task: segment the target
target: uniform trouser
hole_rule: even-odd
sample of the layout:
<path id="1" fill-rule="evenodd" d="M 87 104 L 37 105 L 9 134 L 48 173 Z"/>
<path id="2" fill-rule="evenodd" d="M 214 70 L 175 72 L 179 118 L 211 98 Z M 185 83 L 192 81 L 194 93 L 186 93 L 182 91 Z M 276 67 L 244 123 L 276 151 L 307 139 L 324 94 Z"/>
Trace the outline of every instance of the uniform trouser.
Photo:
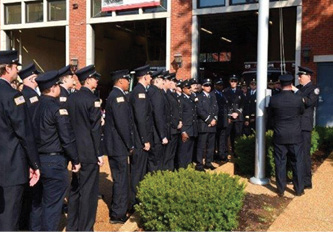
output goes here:
<path id="1" fill-rule="evenodd" d="M 294 189 L 296 194 L 300 194 L 304 190 L 303 173 L 303 153 L 302 144 L 278 144 L 274 143 L 274 153 L 275 167 L 277 187 L 278 193 L 284 193 L 286 186 L 286 173 L 287 155 L 290 161 L 293 173 L 293 179 Z"/>
<path id="2" fill-rule="evenodd" d="M 311 162 L 311 156 L 310 152 L 311 146 L 311 131 L 302 131 L 303 143 L 303 151 L 304 156 L 303 160 L 304 170 L 304 186 L 312 186 L 312 181 Z"/>
<path id="3" fill-rule="evenodd" d="M 131 154 L 130 173 L 130 177 L 131 181 L 130 186 L 130 207 L 132 207 L 137 203 L 136 200 L 137 187 L 139 183 L 144 177 L 147 172 L 147 166 L 148 152 L 144 150 L 141 148 L 139 149 L 135 148 L 132 155 Z"/>
<path id="4" fill-rule="evenodd" d="M 154 171 L 161 170 L 162 169 L 163 159 L 163 152 L 164 154 L 165 145 L 163 145 L 160 143 L 156 144 L 154 144 L 151 148 L 148 154 L 148 165 L 147 163 L 148 172 L 152 172 Z"/>
<path id="5" fill-rule="evenodd" d="M 206 155 L 205 164 L 209 164 L 213 161 L 214 151 L 215 137 L 215 133 L 199 133 L 197 143 L 196 162 L 197 163 L 196 166 L 199 167 L 203 167 L 203 159 L 205 151 L 206 151 Z"/>
<path id="6" fill-rule="evenodd" d="M 92 231 L 95 221 L 97 209 L 98 198 L 99 176 L 99 167 L 97 163 L 95 164 L 81 163 L 81 170 L 77 173 L 72 173 L 72 179 L 70 191 L 68 201 L 68 221 L 66 231 Z"/>
<path id="7" fill-rule="evenodd" d="M 23 230 L 25 231 L 29 230 L 29 219 L 31 210 L 32 200 L 32 188 L 28 185 L 30 184 L 26 184 L 25 186 L 24 184 L 24 190 L 22 198 L 22 207 L 20 215 L 19 224 L 19 230 Z"/>
<path id="8" fill-rule="evenodd" d="M 175 158 L 177 150 L 177 146 L 179 138 L 179 134 L 172 134 L 168 144 L 166 146 L 164 153 L 163 165 L 162 170 L 168 170 L 173 171 L 175 166 Z"/>
<path id="9" fill-rule="evenodd" d="M 68 185 L 68 177 L 67 162 L 66 158 L 62 155 L 40 155 L 41 169 L 41 178 L 40 180 L 43 187 L 39 189 L 43 191 L 41 195 L 42 197 L 41 204 L 42 208 L 41 219 L 41 230 L 46 231 L 54 231 L 58 230 L 63 202 L 66 192 Z"/>
<path id="10" fill-rule="evenodd" d="M 22 197 L 24 189 L 24 185 L 22 184 L 23 185 L 7 186 L 0 186 L 0 231 L 17 231 L 18 229 L 19 216 L 20 214 L 22 202 Z"/>
<path id="11" fill-rule="evenodd" d="M 227 130 L 227 134 L 228 138 L 230 135 L 230 140 L 232 148 L 233 153 L 234 152 L 234 148 L 235 140 L 239 137 L 241 136 L 243 125 L 243 121 L 237 121 L 235 122 L 231 122 L 228 126 Z"/>
<path id="12" fill-rule="evenodd" d="M 42 192 L 43 194 L 42 188 L 42 184 L 40 180 L 36 185 L 31 188 L 32 194 L 32 204 L 31 208 L 30 217 L 29 230 L 32 231 L 40 231 L 42 222 L 41 220 L 42 218 Z"/>
<path id="13" fill-rule="evenodd" d="M 216 136 L 215 141 L 216 139 L 216 149 L 218 153 L 218 159 L 227 159 L 228 152 L 228 148 L 227 146 L 228 142 L 228 138 L 226 134 L 227 131 L 225 130 L 228 128 L 224 128 L 220 127 L 222 128 L 217 128 Z"/>
<path id="14" fill-rule="evenodd" d="M 178 148 L 179 146 L 178 153 L 178 167 L 181 168 L 187 168 L 187 167 L 192 161 L 193 152 L 195 137 L 189 137 L 186 142 L 184 142 L 180 139 L 179 138 L 179 143 Z"/>
<path id="15" fill-rule="evenodd" d="M 109 156 L 109 163 L 111 171 L 113 183 L 112 192 L 112 197 L 110 217 L 115 218 L 124 218 L 128 209 L 129 201 L 129 175 L 128 170 L 129 172 L 128 155 L 123 156 Z"/>

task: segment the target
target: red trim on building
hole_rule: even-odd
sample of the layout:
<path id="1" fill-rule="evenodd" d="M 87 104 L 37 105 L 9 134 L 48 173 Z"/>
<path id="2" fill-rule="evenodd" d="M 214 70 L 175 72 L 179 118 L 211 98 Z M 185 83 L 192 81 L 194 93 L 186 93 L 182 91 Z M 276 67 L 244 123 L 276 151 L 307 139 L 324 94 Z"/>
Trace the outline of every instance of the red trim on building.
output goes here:
<path id="1" fill-rule="evenodd" d="M 126 5 L 110 7 L 102 7 L 101 11 L 104 12 L 108 11 L 123 10 L 129 9 L 142 8 L 146 7 L 161 6 L 160 1 L 156 2 L 142 3 Z"/>

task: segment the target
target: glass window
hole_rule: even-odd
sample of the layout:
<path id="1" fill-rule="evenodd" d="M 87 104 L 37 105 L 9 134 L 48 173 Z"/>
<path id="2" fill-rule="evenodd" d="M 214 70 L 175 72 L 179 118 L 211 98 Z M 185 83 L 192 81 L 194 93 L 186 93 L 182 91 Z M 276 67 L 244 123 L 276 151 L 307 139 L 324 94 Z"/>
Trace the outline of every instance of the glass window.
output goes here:
<path id="1" fill-rule="evenodd" d="M 27 23 L 38 22 L 42 22 L 43 20 L 43 2 L 41 1 L 39 2 L 27 2 L 26 5 L 26 21 Z"/>
<path id="2" fill-rule="evenodd" d="M 102 12 L 101 9 L 101 0 L 92 0 L 91 2 L 92 8 L 91 17 L 99 17 L 108 16 L 112 16 L 112 12 L 111 11 L 109 12 Z"/>
<path id="3" fill-rule="evenodd" d="M 4 5 L 5 9 L 5 24 L 17 24 L 21 23 L 21 3 L 17 3 L 13 4 L 6 4 Z"/>
<path id="4" fill-rule="evenodd" d="M 225 0 L 198 0 L 198 8 L 211 7 L 224 6 L 225 4 Z"/>
<path id="5" fill-rule="evenodd" d="M 156 7 L 143 8 L 143 12 L 146 13 L 162 12 L 168 11 L 167 10 L 167 0 L 161 0 L 160 3 L 161 1 L 161 5 Z"/>
<path id="6" fill-rule="evenodd" d="M 66 20 L 66 1 L 64 0 L 57 0 L 53 1 L 48 1 L 48 21 L 55 21 L 62 20 Z"/>
<path id="7" fill-rule="evenodd" d="M 245 4 L 253 3 L 257 3 L 260 1 L 258 0 L 230 0 L 230 5 Z M 270 0 L 270 2 L 278 1 L 280 0 Z"/>
<path id="8" fill-rule="evenodd" d="M 119 16 L 126 15 L 139 14 L 139 10 L 137 9 L 130 9 L 128 10 L 116 11 L 116 15 Z"/>

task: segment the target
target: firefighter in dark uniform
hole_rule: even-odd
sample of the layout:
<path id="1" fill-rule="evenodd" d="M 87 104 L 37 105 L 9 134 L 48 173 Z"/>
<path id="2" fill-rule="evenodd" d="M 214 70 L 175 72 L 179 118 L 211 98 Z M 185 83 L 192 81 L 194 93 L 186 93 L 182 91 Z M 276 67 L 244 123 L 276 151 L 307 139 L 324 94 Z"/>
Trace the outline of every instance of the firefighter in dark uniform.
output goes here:
<path id="1" fill-rule="evenodd" d="M 244 119 L 243 112 L 245 101 L 242 92 L 238 87 L 237 89 L 238 78 L 236 75 L 232 75 L 229 79 L 230 87 L 226 88 L 224 91 L 226 97 L 228 101 L 228 113 L 229 117 L 228 122 L 227 134 L 228 138 L 230 135 L 230 139 L 232 150 L 233 154 L 234 152 L 234 144 L 236 139 L 240 136 L 241 136 L 243 125 Z"/>
<path id="2" fill-rule="evenodd" d="M 227 146 L 228 142 L 228 138 L 226 134 L 226 132 L 228 125 L 228 101 L 223 91 L 223 80 L 224 79 L 220 78 L 215 82 L 215 94 L 217 102 L 218 108 L 218 118 L 216 132 L 216 146 L 215 150 L 217 151 L 216 161 L 228 162 L 228 148 Z"/>
<path id="3" fill-rule="evenodd" d="M 186 168 L 192 162 L 193 158 L 194 144 L 195 140 L 198 135 L 197 115 L 196 110 L 196 104 L 191 98 L 191 84 L 189 80 L 184 80 L 181 85 L 183 92 L 182 96 L 180 97 L 182 112 L 182 120 L 183 125 L 181 129 L 181 139 L 178 146 L 178 150 L 177 154 L 178 160 L 178 168 Z"/>
<path id="4" fill-rule="evenodd" d="M 35 80 L 39 72 L 33 63 L 32 63 L 20 70 L 18 74 L 23 82 L 23 86 L 22 95 L 24 96 L 29 112 L 29 116 L 32 121 L 35 116 L 37 107 L 39 103 L 39 96 L 37 92 L 36 93 L 37 83 Z M 20 217 L 20 230 L 29 230 L 29 218 L 31 209 L 32 199 L 33 190 L 27 185 L 24 192 L 23 196 L 23 200 L 22 209 Z M 40 185 L 40 181 L 33 187 Z"/>
<path id="5" fill-rule="evenodd" d="M 177 150 L 177 145 L 180 138 L 180 130 L 182 126 L 182 122 L 181 105 L 180 100 L 176 92 L 175 93 L 176 85 L 177 81 L 175 73 L 171 73 L 165 77 L 169 79 L 169 87 L 166 93 L 167 100 L 169 105 L 170 119 L 170 139 L 165 151 L 164 155 L 163 166 L 163 170 L 168 170 L 173 171 L 175 167 L 175 158 Z"/>
<path id="6" fill-rule="evenodd" d="M 248 96 L 247 104 L 244 110 L 245 120 L 244 126 L 245 126 L 249 128 L 249 134 L 247 135 L 253 134 L 256 128 L 255 119 L 256 121 L 256 81 L 254 80 L 253 79 L 250 83 L 250 88 Z"/>
<path id="7" fill-rule="evenodd" d="M 66 156 L 72 161 L 72 172 L 78 172 L 80 168 L 78 153 L 75 144 L 75 137 L 70 122 L 67 110 L 60 107 L 58 100 L 60 92 L 58 71 L 50 71 L 38 76 L 36 80 L 42 93 L 37 111 L 37 116 L 33 123 L 36 133 L 36 140 L 41 163 L 41 173 L 42 193 L 32 197 L 42 197 L 39 199 L 42 208 L 40 216 L 33 214 L 37 217 L 32 218 L 32 224 L 35 230 L 53 231 L 58 230 L 60 220 L 63 201 L 68 185 L 68 179 L 67 160 Z"/>
<path id="8" fill-rule="evenodd" d="M 73 126 L 77 147 L 82 168 L 80 172 L 72 174 L 72 179 L 68 202 L 68 216 L 67 231 L 82 231 L 93 230 L 97 209 L 99 178 L 99 166 L 103 166 L 103 156 L 100 152 L 101 130 L 101 120 L 100 99 L 93 94 L 98 85 L 98 82 L 101 76 L 95 69 L 95 65 L 89 65 L 77 71 L 76 74 L 82 86 L 79 91 L 70 95 L 67 101 L 68 112 Z"/>
<path id="9" fill-rule="evenodd" d="M 300 85 L 298 85 L 296 89 L 295 87 L 293 91 L 302 96 L 305 105 L 305 109 L 304 113 L 301 118 L 301 123 L 303 142 L 303 148 L 304 156 L 303 160 L 304 164 L 304 189 L 311 189 L 312 187 L 311 159 L 310 148 L 311 150 L 311 133 L 313 129 L 314 112 L 314 108 L 316 107 L 318 101 L 318 97 L 320 92 L 319 88 L 311 82 L 311 75 L 314 73 L 311 69 L 304 67 L 299 66 L 298 78 Z"/>
<path id="10" fill-rule="evenodd" d="M 216 129 L 218 117 L 218 108 L 215 94 L 211 92 L 212 88 L 212 83 L 211 79 L 203 79 L 202 86 L 203 90 L 198 96 L 197 108 L 198 124 L 198 137 L 197 144 L 196 161 L 196 165 L 195 169 L 202 172 L 204 168 L 214 170 L 215 168 L 212 163 L 214 156 L 215 139 Z M 205 155 L 205 166 L 203 163 L 204 153 Z"/>
<path id="11" fill-rule="evenodd" d="M 60 86 L 61 92 L 59 97 L 59 101 L 61 106 L 67 108 L 67 102 L 68 98 L 71 93 L 72 89 L 74 89 L 75 85 L 75 80 L 71 69 L 71 65 L 67 65 L 59 70 L 59 79 L 62 83 Z"/>
<path id="12" fill-rule="evenodd" d="M 154 129 L 154 142 L 151 148 L 148 158 L 148 172 L 152 172 L 154 171 L 161 170 L 163 161 L 165 147 L 168 142 L 168 130 L 166 114 L 166 107 L 162 90 L 163 86 L 164 78 L 163 80 L 162 69 L 151 73 L 152 81 L 152 85 L 149 86 L 148 91 L 148 95 L 151 103 L 153 115 Z"/>
<path id="13" fill-rule="evenodd" d="M 133 125 L 133 121 L 130 103 L 127 98 L 125 92 L 129 90 L 130 77 L 128 70 L 121 70 L 111 73 L 111 78 L 114 83 L 114 86 L 107 99 L 106 105 L 105 134 L 105 142 L 107 154 L 109 158 L 109 162 L 112 175 L 113 184 L 112 191 L 112 199 L 110 217 L 110 223 L 123 223 L 127 220 L 126 213 L 128 209 L 130 192 L 129 185 L 130 182 L 128 173 L 129 171 L 129 165 L 128 160 L 131 153 L 133 153 L 134 148 Z"/>
<path id="14" fill-rule="evenodd" d="M 302 140 L 301 121 L 301 117 L 304 111 L 304 106 L 302 97 L 293 93 L 292 86 L 293 76 L 288 74 L 279 76 L 282 88 L 281 93 L 272 96 L 270 100 L 268 115 L 274 131 L 273 141 L 274 145 L 274 154 L 277 188 L 278 196 L 283 196 L 286 186 L 286 173 L 287 155 L 290 160 L 293 173 L 293 180 L 295 195 L 299 196 L 304 193 L 303 170 L 303 155 Z"/>
<path id="15" fill-rule="evenodd" d="M 138 190 L 136 188 L 139 183 L 147 172 L 147 167 L 148 153 L 150 150 L 153 143 L 153 118 L 151 104 L 147 92 L 147 88 L 151 81 L 151 77 L 148 73 L 150 68 L 149 65 L 145 65 L 134 70 L 138 81 L 137 85 L 134 88 L 130 95 L 130 103 L 132 108 L 134 123 L 136 129 L 134 134 L 135 146 L 134 151 L 131 157 L 131 188 L 130 209 L 131 211 L 136 201 L 135 197 Z"/>
<path id="16" fill-rule="evenodd" d="M 0 51 L 0 129 L 0 133 L 1 137 L 0 142 L 0 158 L 1 162 L 0 175 L 0 231 L 13 231 L 18 230 L 18 224 L 21 207 L 21 203 L 24 187 L 29 181 L 29 166 L 30 168 L 30 174 L 34 174 L 30 180 L 30 186 L 36 184 L 40 176 L 40 163 L 33 135 L 31 122 L 25 100 L 20 92 L 12 88 L 10 83 L 17 78 L 17 72 L 18 60 L 17 51 Z"/>

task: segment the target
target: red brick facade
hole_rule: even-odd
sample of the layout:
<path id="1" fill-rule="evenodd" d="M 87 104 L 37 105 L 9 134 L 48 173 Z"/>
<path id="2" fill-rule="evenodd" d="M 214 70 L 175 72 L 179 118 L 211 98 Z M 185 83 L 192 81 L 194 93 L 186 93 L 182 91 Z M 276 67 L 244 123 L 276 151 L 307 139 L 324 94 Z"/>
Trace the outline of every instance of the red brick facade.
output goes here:
<path id="1" fill-rule="evenodd" d="M 78 64 L 80 69 L 86 65 L 86 0 L 70 0 L 69 9 L 70 7 L 69 18 L 69 32 L 70 36 L 69 41 L 69 58 L 78 58 Z M 77 9 L 74 9 L 73 4 L 77 4 Z"/>
<path id="2" fill-rule="evenodd" d="M 313 55 L 332 55 L 333 53 L 332 39 L 333 39 L 333 0 L 319 0 L 315 1 L 311 0 L 303 0 L 302 17 L 302 48 L 307 47 L 311 48 L 310 55 L 310 62 L 306 63 L 302 56 L 301 64 L 310 68 L 316 71 L 318 66 L 313 61 Z M 316 74 L 314 74 L 313 78 L 316 79 Z"/>
<path id="3" fill-rule="evenodd" d="M 177 79 L 186 79 L 191 78 L 191 73 L 192 37 L 192 0 L 172 0 L 171 3 L 171 48 L 170 55 L 171 71 L 177 71 Z M 182 67 L 177 70 L 177 65 L 174 65 L 174 55 L 179 52 L 182 56 Z"/>

